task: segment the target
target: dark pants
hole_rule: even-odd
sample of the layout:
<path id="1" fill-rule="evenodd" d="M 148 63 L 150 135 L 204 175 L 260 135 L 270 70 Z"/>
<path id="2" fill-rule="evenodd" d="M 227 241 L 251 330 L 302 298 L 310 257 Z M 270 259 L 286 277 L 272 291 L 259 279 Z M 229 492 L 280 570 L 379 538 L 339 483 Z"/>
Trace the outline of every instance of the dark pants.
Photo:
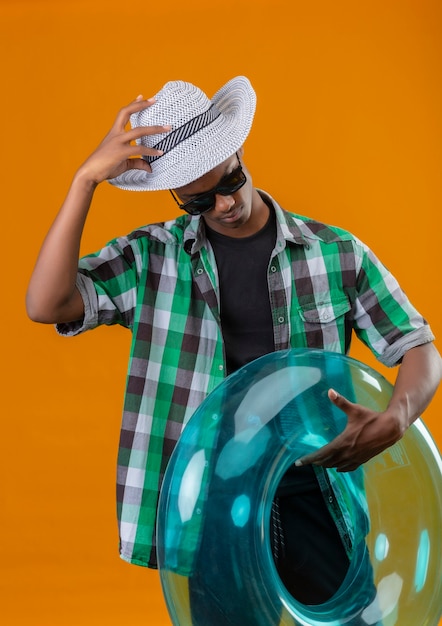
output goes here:
<path id="1" fill-rule="evenodd" d="M 308 467 L 296 469 L 291 475 L 300 474 L 301 478 L 296 485 L 292 479 L 286 486 L 280 487 L 272 507 L 271 540 L 273 554 L 276 567 L 282 581 L 287 589 L 294 598 L 306 605 L 322 604 L 334 595 L 345 578 L 349 565 L 349 560 L 335 524 L 327 508 L 312 469 Z"/>
<path id="2" fill-rule="evenodd" d="M 344 579 L 348 569 L 349 561 L 337 529 L 328 511 L 321 494 L 313 492 L 292 496 L 278 497 L 273 506 L 272 528 L 279 527 L 279 531 L 275 529 L 274 542 L 279 541 L 279 545 L 273 545 L 273 554 L 277 571 L 284 585 L 292 596 L 304 604 L 321 604 L 332 597 L 337 591 Z"/>
<path id="3" fill-rule="evenodd" d="M 272 511 L 270 540 L 276 568 L 283 583 L 291 595 L 304 604 L 321 604 L 333 596 L 340 586 L 348 570 L 349 560 L 334 522 L 327 508 L 315 477 L 310 468 L 303 468 L 301 481 L 295 489 L 296 493 L 289 493 L 294 487 L 292 483 L 277 491 Z M 257 618 L 247 587 L 257 583 L 248 579 L 247 567 L 237 572 L 231 565 L 235 560 L 235 546 L 229 546 L 230 555 L 225 554 L 225 543 L 223 535 L 230 522 L 228 518 L 231 507 L 228 493 L 224 493 L 225 505 L 208 512 L 194 573 L 189 579 L 190 602 L 193 622 L 196 626 L 254 626 L 278 623 L 267 617 Z M 241 535 L 242 529 L 236 528 L 235 533 L 241 544 L 248 541 L 247 530 Z"/>

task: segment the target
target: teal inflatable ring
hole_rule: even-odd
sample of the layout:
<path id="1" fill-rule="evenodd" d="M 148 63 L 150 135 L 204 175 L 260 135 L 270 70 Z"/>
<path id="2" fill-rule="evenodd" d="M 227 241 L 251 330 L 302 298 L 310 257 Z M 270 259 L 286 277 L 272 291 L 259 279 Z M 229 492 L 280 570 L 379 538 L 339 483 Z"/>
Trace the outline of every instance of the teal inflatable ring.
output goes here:
<path id="1" fill-rule="evenodd" d="M 271 551 L 270 522 L 272 503 L 283 475 L 298 457 L 324 446 L 345 428 L 346 416 L 329 401 L 327 393 L 331 387 L 353 401 L 382 412 L 391 397 L 392 387 L 378 372 L 349 357 L 323 351 L 294 349 L 265 355 L 232 374 L 210 394 L 187 423 L 166 470 L 159 502 L 157 533 L 158 562 L 163 591 L 172 623 L 177 626 L 293 626 L 402 626 L 437 626 L 441 616 L 442 598 L 442 461 L 436 446 L 421 419 L 414 423 L 399 442 L 354 472 L 342 473 L 327 469 L 330 496 L 339 507 L 342 523 L 351 537 L 350 563 L 344 581 L 333 596 L 319 605 L 305 605 L 288 592 L 278 575 Z"/>

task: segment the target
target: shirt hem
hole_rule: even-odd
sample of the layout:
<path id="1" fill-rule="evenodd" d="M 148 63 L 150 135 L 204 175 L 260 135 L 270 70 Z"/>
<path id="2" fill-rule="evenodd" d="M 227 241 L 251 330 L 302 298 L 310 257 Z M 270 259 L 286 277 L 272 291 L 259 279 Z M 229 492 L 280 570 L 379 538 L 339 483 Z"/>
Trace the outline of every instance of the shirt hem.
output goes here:
<path id="1" fill-rule="evenodd" d="M 122 553 L 120 553 L 120 558 L 124 561 L 132 565 L 135 565 L 151 569 L 157 570 L 158 568 L 159 567 L 155 566 L 149 564 L 145 561 L 140 559 L 134 558 L 131 557 Z"/>

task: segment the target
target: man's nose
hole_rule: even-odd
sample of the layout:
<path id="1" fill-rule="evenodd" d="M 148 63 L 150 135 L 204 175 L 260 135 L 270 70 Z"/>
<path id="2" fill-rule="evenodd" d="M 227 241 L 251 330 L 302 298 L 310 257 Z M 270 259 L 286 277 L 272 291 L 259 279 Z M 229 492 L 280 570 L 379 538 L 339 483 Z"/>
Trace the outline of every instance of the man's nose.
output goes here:
<path id="1" fill-rule="evenodd" d="M 216 211 L 223 212 L 221 213 L 226 213 L 232 208 L 235 203 L 235 201 L 232 195 L 226 195 L 216 194 L 216 202 L 215 207 Z"/>

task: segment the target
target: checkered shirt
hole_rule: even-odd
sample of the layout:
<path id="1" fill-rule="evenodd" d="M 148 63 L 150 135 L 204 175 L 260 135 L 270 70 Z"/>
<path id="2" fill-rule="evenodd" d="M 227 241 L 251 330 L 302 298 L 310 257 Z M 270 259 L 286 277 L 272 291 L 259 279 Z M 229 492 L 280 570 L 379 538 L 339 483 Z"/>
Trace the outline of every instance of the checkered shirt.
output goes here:
<path id="1" fill-rule="evenodd" d="M 220 319 L 219 287 L 214 253 L 205 236 L 203 219 L 185 214 L 172 221 L 148 225 L 112 241 L 101 250 L 80 260 L 77 284 L 84 300 L 85 314 L 83 321 L 57 325 L 58 332 L 64 335 L 75 335 L 101 325 L 119 324 L 131 330 L 132 339 L 118 459 L 117 496 L 121 558 L 135 564 L 156 568 L 155 525 L 159 492 L 168 461 L 183 428 L 195 410 L 205 398 L 225 377 L 225 359 Z M 275 350 L 291 348 L 316 348 L 343 353 L 348 353 L 352 331 L 368 346 L 380 361 L 389 366 L 396 364 L 408 349 L 434 339 L 428 324 L 411 304 L 390 272 L 382 265 L 369 248 L 347 231 L 284 211 L 268 196 L 275 209 L 277 218 L 277 240 L 268 268 L 269 294 L 272 312 Z"/>

